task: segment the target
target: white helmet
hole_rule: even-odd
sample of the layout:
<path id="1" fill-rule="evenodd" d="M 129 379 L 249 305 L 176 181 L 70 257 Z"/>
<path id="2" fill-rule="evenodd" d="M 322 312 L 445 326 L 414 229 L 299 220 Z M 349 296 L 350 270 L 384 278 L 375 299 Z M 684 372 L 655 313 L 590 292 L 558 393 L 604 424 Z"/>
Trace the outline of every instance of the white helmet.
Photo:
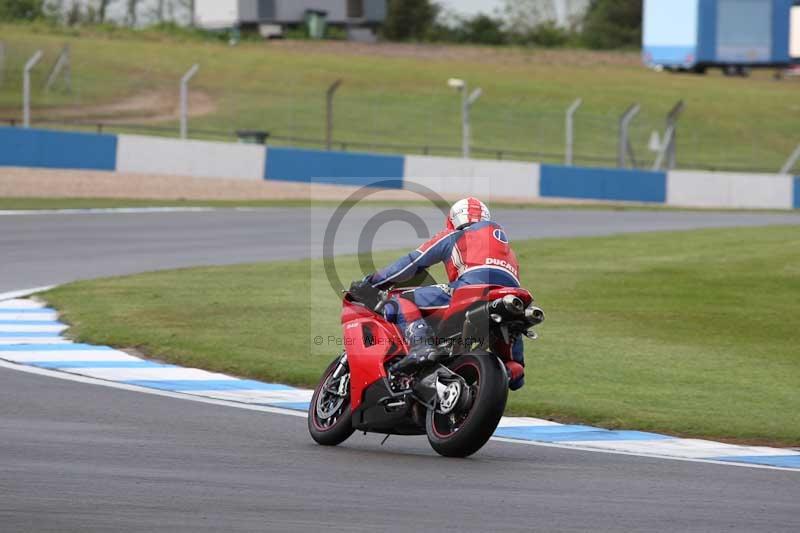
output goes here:
<path id="1" fill-rule="evenodd" d="M 473 197 L 469 197 L 458 201 L 451 207 L 446 226 L 450 229 L 461 229 L 470 224 L 482 221 L 487 221 L 491 220 L 490 212 L 487 206 L 479 200 Z"/>

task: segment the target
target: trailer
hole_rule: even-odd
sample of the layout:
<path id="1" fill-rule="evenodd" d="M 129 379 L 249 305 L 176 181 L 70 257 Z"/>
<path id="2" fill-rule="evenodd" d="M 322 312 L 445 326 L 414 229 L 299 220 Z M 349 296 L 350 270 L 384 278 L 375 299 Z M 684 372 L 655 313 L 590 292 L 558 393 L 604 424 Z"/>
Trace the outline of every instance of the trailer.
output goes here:
<path id="1" fill-rule="evenodd" d="M 800 0 L 645 0 L 643 18 L 643 59 L 646 65 L 659 69 L 703 73 L 710 67 L 720 67 L 728 74 L 746 74 L 750 68 L 785 68 L 800 61 Z"/>

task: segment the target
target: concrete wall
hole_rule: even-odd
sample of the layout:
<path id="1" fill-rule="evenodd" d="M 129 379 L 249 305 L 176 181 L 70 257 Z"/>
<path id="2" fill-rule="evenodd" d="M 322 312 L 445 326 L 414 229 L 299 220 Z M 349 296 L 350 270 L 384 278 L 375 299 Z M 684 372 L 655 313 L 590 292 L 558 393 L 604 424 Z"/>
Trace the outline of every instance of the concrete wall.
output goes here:
<path id="1" fill-rule="evenodd" d="M 796 209 L 800 209 L 800 177 L 795 177 L 794 180 L 793 203 L 793 207 Z"/>
<path id="2" fill-rule="evenodd" d="M 386 188 L 402 188 L 404 156 L 370 154 L 275 147 L 268 149 L 264 177 L 270 180 L 293 181 L 336 184 L 340 185 L 363 186 L 379 183 Z"/>
<path id="3" fill-rule="evenodd" d="M 117 150 L 117 171 L 127 172 L 210 178 L 222 178 L 256 180 L 263 180 L 263 171 L 267 150 L 262 146 L 231 143 L 196 141 L 186 141 L 174 139 L 128 135 L 120 135 Z"/>
<path id="4" fill-rule="evenodd" d="M 439 194 L 480 196 L 488 201 L 497 198 L 530 201 L 540 197 L 649 203 L 688 207 L 800 209 L 800 177 L 758 174 L 687 171 L 656 172 L 619 169 L 572 167 L 529 163 L 314 150 L 126 135 L 104 135 L 17 128 L 0 128 L 0 166 L 111 170 L 124 172 L 246 180 L 274 180 L 390 188 L 412 188 L 414 182 Z"/>
<path id="5" fill-rule="evenodd" d="M 668 205 L 694 207 L 766 208 L 787 209 L 794 207 L 794 189 L 796 180 L 789 176 L 682 171 L 669 172 L 667 201 Z"/>
<path id="6" fill-rule="evenodd" d="M 485 160 L 471 160 L 460 158 L 443 158 L 424 156 L 406 156 L 404 179 L 407 188 L 409 182 L 417 183 L 432 190 L 438 194 L 451 194 L 474 195 L 488 198 L 518 198 L 522 200 L 531 200 L 539 197 L 539 165 L 535 163 L 505 162 Z"/>
<path id="7" fill-rule="evenodd" d="M 658 203 L 666 203 L 666 174 L 661 172 L 652 172 L 633 170 L 589 168 L 541 165 L 541 197 L 548 197 Z"/>
<path id="8" fill-rule="evenodd" d="M 103 135 L 69 132 L 0 127 L 0 166 L 10 166 L 75 169 L 116 170 L 116 157 L 117 137 L 113 135 Z"/>

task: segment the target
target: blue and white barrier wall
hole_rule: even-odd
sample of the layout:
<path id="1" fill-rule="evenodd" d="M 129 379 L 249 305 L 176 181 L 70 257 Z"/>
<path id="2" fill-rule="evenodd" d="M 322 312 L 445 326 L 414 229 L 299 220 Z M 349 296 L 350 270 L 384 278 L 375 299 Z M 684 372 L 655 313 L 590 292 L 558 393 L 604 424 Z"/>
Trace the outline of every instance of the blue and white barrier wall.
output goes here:
<path id="1" fill-rule="evenodd" d="M 653 203 L 666 204 L 667 177 L 666 173 L 634 170 L 573 167 L 550 165 L 542 165 L 540 193 L 542 197 L 564 198 Z"/>
<path id="2" fill-rule="evenodd" d="M 109 135 L 0 127 L 0 166 L 9 166 L 71 169 L 116 170 L 117 136 Z"/>
<path id="3" fill-rule="evenodd" d="M 117 146 L 117 171 L 121 172 L 155 174 L 204 178 L 228 178 L 248 180 L 264 180 L 264 168 L 266 157 L 266 151 L 263 146 L 231 143 L 186 140 L 130 135 L 119 135 Z"/>
<path id="4" fill-rule="evenodd" d="M 383 181 L 386 188 L 403 189 L 404 165 L 405 156 L 328 151 L 275 147 L 267 149 L 266 163 L 263 175 L 265 179 L 272 180 L 335 184 L 353 186 L 362 186 L 371 184 L 377 181 Z"/>
<path id="5" fill-rule="evenodd" d="M 745 174 L 683 171 L 670 171 L 667 190 L 667 204 L 679 206 L 698 207 L 760 208 L 787 209 L 800 207 L 797 201 L 797 177 L 762 174 Z"/>
<path id="6" fill-rule="evenodd" d="M 574 167 L 533 163 L 327 151 L 218 142 L 196 141 L 129 135 L 110 135 L 0 127 L 0 166 L 99 170 L 206 178 L 222 178 L 246 180 L 271 180 L 361 186 L 383 180 L 383 186 L 394 189 L 409 188 L 412 181 L 441 194 L 480 196 L 490 198 L 515 198 L 523 201 L 541 198 L 558 198 L 646 203 L 690 207 L 800 209 L 800 177 L 760 174 L 683 171 L 658 172 L 618 169 Z"/>
<path id="7" fill-rule="evenodd" d="M 507 162 L 458 158 L 445 158 L 425 156 L 405 156 L 404 180 L 424 186 L 439 194 L 473 195 L 486 198 L 517 198 L 521 200 L 529 200 L 539 198 L 540 165 L 536 163 Z"/>

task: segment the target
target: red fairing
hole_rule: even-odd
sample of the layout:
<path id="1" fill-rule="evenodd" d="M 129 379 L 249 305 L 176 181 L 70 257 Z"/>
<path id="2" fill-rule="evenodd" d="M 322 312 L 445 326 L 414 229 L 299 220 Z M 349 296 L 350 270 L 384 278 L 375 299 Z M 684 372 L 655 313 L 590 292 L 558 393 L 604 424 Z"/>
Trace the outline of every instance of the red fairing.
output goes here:
<path id="1" fill-rule="evenodd" d="M 406 346 L 397 327 L 361 305 L 345 300 L 342 311 L 343 339 L 350 369 L 351 397 L 351 410 L 358 408 L 362 401 L 364 388 L 387 375 L 383 364 L 398 353 L 406 353 Z"/>
<path id="2" fill-rule="evenodd" d="M 453 294 L 450 306 L 446 309 L 442 310 L 441 318 L 446 320 L 456 315 L 465 313 L 470 308 L 477 303 L 482 302 L 489 302 L 508 295 L 513 295 L 519 297 L 527 307 L 533 301 L 533 297 L 529 291 L 521 288 L 503 287 L 495 285 L 470 285 L 456 289 Z"/>

